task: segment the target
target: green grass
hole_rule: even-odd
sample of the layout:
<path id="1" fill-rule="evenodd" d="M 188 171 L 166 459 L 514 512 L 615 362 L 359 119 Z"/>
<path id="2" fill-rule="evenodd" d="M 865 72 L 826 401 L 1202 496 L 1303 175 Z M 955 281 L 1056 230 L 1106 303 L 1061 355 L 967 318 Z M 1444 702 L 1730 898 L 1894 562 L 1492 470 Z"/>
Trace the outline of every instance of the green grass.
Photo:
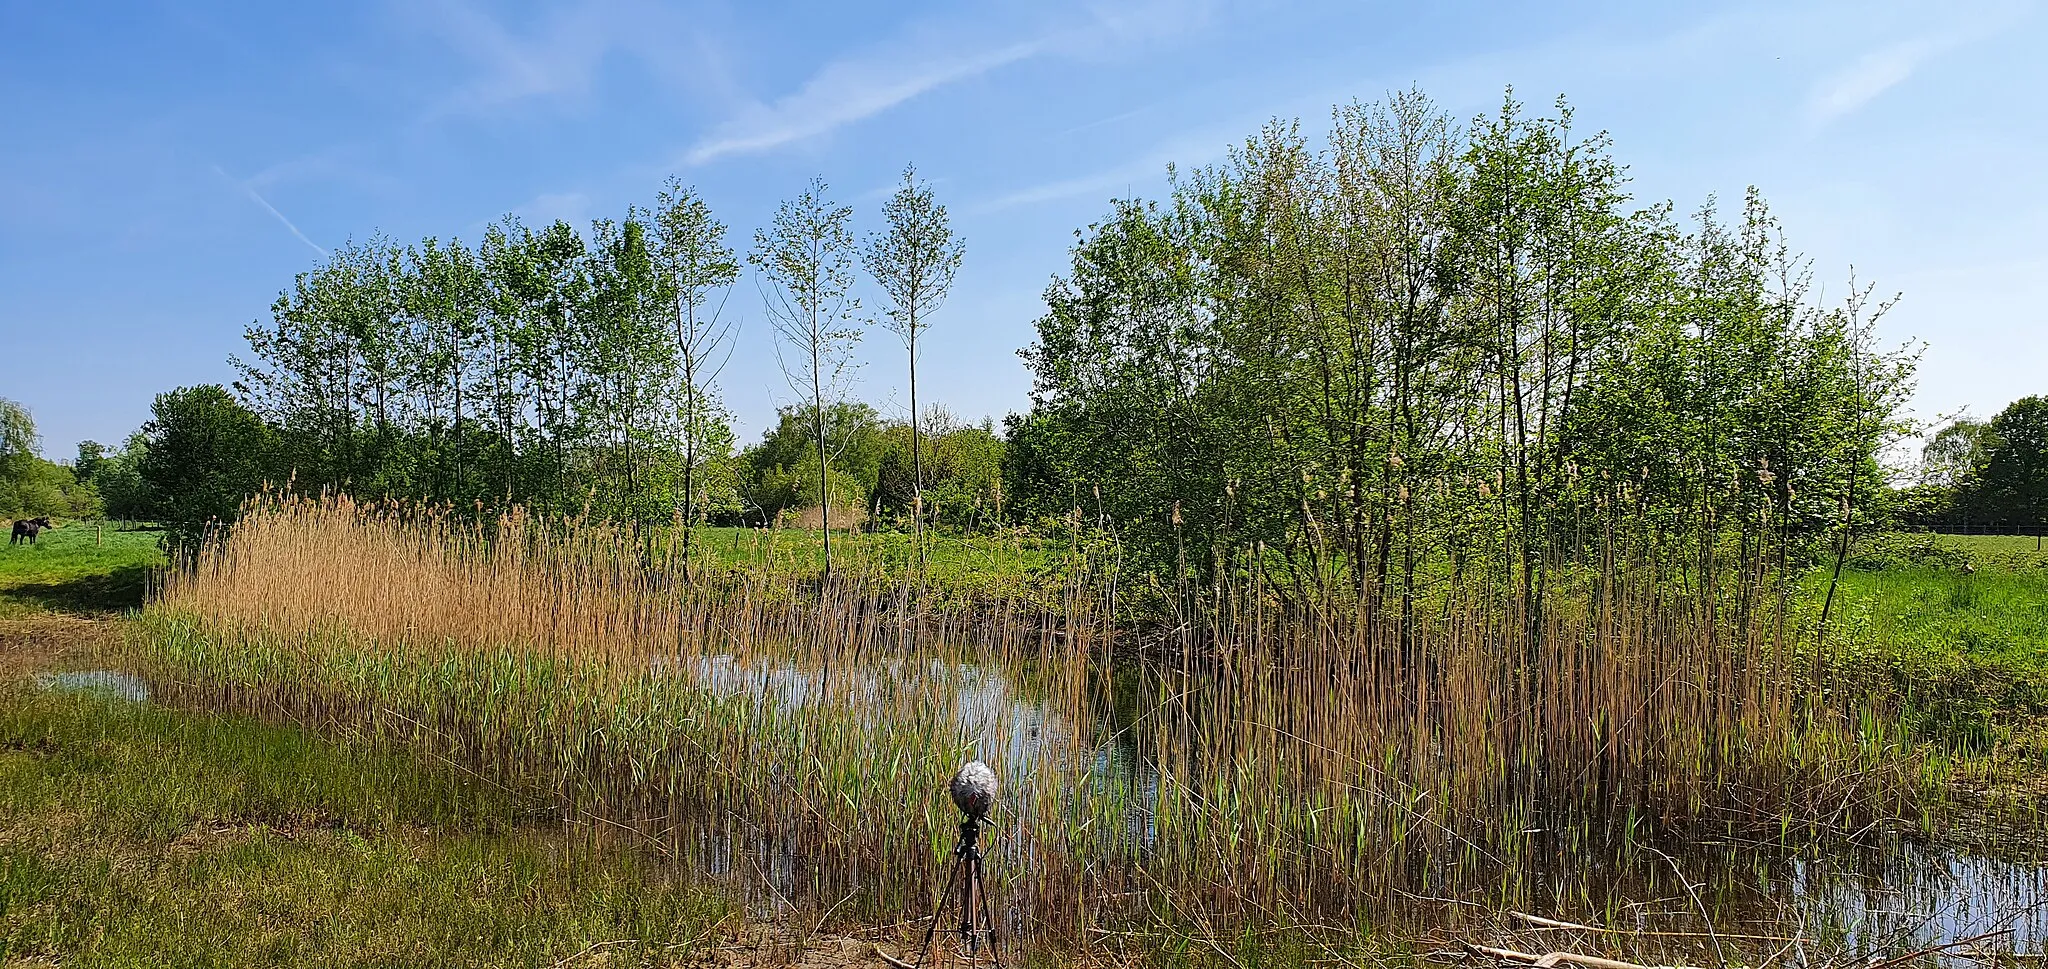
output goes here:
<path id="1" fill-rule="evenodd" d="M 36 544 L 0 547 L 0 617 L 38 612 L 113 613 L 141 607 L 147 570 L 164 562 L 158 529 L 123 531 L 89 522 L 73 522 L 43 533 Z M 1015 533 L 964 536 L 934 535 L 927 539 L 927 556 L 935 587 L 940 594 L 1027 597 L 1055 592 L 1063 576 L 1059 569 L 1062 549 Z M 791 529 L 701 528 L 695 536 L 697 554 L 720 566 L 810 573 L 823 565 L 823 535 L 817 530 Z M 834 533 L 834 561 L 840 568 L 865 568 L 896 576 L 907 571 L 916 563 L 916 544 L 909 534 L 887 533 Z"/>
<path id="2" fill-rule="evenodd" d="M 109 613 L 141 607 L 147 569 L 164 561 L 158 542 L 161 532 L 153 530 L 120 531 L 110 524 L 103 527 L 91 522 L 72 522 L 42 533 L 35 544 L 0 546 L 0 617 L 51 611 L 82 613 Z"/>
<path id="3" fill-rule="evenodd" d="M 1844 570 L 1838 594 L 1839 662 L 1859 688 L 1896 696 L 1917 733 L 1975 751 L 2003 746 L 2048 761 L 2048 653 L 2048 556 L 2039 567 L 2034 563 L 2033 540 L 2002 536 L 1933 536 L 1931 544 L 1956 556 L 1923 555 L 1890 561 L 1889 568 Z M 1807 596 L 1817 599 L 1825 584 L 1825 574 L 1808 577 Z"/>
<path id="4" fill-rule="evenodd" d="M 931 594 L 942 599 L 973 600 L 1015 600 L 1057 603 L 1072 556 L 1068 544 L 1013 530 L 969 535 L 930 534 L 925 541 Z M 771 531 L 747 528 L 709 527 L 697 529 L 693 554 L 725 568 L 765 569 L 786 574 L 813 575 L 824 566 L 823 535 L 819 530 L 786 528 Z M 918 561 L 915 537 L 905 532 L 860 533 L 835 531 L 831 543 L 835 570 L 870 572 L 889 579 L 912 574 Z"/>
<path id="5" fill-rule="evenodd" d="M 823 535 L 819 530 L 786 528 L 769 531 L 750 528 L 706 527 L 697 530 L 696 546 L 723 564 L 736 565 L 819 566 L 823 559 Z M 1039 542 L 1011 534 L 948 535 L 934 533 L 926 538 L 928 559 L 933 566 L 996 573 L 1014 573 L 1045 564 L 1047 557 Z M 901 532 L 852 533 L 835 530 L 833 537 L 833 556 L 900 567 L 916 561 L 915 536 Z"/>
<path id="6" fill-rule="evenodd" d="M 729 913 L 723 901 L 641 857 L 540 823 L 514 799 L 433 765 L 239 719 L 167 710 L 84 693 L 36 693 L 18 684 L 0 688 L 0 963 L 118 966 L 553 966 L 598 944 L 605 966 L 678 962 Z"/>
<path id="7" fill-rule="evenodd" d="M 2010 535 L 1936 535 L 1931 538 L 1940 546 L 1953 549 L 1968 555 L 1977 567 L 2009 570 L 2048 569 L 2048 540 L 2033 537 Z"/>

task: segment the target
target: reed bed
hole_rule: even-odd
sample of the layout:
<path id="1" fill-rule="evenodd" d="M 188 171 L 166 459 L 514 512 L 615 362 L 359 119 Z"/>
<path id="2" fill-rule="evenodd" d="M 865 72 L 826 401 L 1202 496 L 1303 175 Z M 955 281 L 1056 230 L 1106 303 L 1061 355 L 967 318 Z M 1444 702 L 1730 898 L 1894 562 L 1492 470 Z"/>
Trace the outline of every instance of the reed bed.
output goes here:
<path id="1" fill-rule="evenodd" d="M 130 656 L 169 702 L 247 711 L 415 748 L 524 795 L 594 836 L 621 837 L 743 887 L 758 901 L 831 918 L 890 920 L 927 911 L 957 822 L 939 788 L 963 758 L 989 760 L 1007 784 L 994 840 L 1004 932 L 1035 945 L 1067 948 L 1150 938 L 1165 924 L 1179 937 L 1263 946 L 1274 931 L 1348 945 L 1427 898 L 1451 896 L 1491 908 L 1556 897 L 1556 866 L 1661 869 L 1660 852 L 1707 832 L 1846 832 L 1911 811 L 1922 769 L 1884 717 L 1828 699 L 1781 610 L 1751 610 L 1738 621 L 1617 569 L 1529 623 L 1510 598 L 1480 588 L 1443 595 L 1405 623 L 1368 609 L 1287 610 L 1256 584 L 1224 589 L 1174 637 L 1145 643 L 1114 627 L 1081 568 L 1050 607 L 998 599 L 931 608 L 915 583 L 855 564 L 827 579 L 754 570 L 684 572 L 658 537 L 632 530 L 510 517 L 477 525 L 427 509 L 281 497 L 254 502 L 234 529 L 163 579 Z"/>

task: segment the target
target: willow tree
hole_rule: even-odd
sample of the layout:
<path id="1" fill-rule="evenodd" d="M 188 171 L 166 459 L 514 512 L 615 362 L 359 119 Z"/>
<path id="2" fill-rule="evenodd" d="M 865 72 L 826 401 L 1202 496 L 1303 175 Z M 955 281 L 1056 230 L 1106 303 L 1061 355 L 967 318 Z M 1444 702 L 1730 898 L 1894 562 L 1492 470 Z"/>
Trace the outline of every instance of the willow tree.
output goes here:
<path id="1" fill-rule="evenodd" d="M 687 577 L 693 532 L 705 505 L 697 500 L 703 450 L 715 435 L 719 441 L 729 438 L 713 386 L 730 343 L 732 325 L 720 316 L 725 294 L 739 273 L 734 253 L 724 242 L 727 230 L 695 191 L 672 178 L 659 196 L 653 216 L 653 249 L 657 267 L 670 287 L 673 333 L 678 366 L 678 434 L 681 453 L 682 486 L 676 510 L 683 524 L 681 555 Z"/>
<path id="2" fill-rule="evenodd" d="M 827 410 L 851 364 L 851 352 L 862 334 L 854 316 L 859 304 L 850 294 L 855 245 L 849 229 L 851 208 L 831 203 L 823 178 L 815 178 L 799 196 L 781 203 L 770 227 L 759 230 L 749 259 L 769 281 L 763 292 L 767 315 L 779 339 L 778 360 L 790 385 L 811 413 L 813 438 L 819 464 L 819 496 L 824 537 L 824 573 L 830 575 L 830 460 L 827 444 Z"/>
<path id="3" fill-rule="evenodd" d="M 1025 361 L 1034 375 L 1032 414 L 1014 423 L 1006 493 L 1027 517 L 1089 507 L 1140 569 L 1201 580 L 1226 567 L 1272 577 L 1292 603 L 1398 620 L 1407 647 L 1419 602 L 1476 580 L 1504 595 L 1531 650 L 1540 642 L 1550 567 L 1621 555 L 1698 586 L 1739 561 L 1777 560 L 1841 529 L 1837 497 L 1859 503 L 1878 480 L 1872 462 L 1911 360 L 1872 348 L 1854 313 L 1816 306 L 1760 199 L 1750 199 L 1738 224 L 1722 225 L 1709 209 L 1690 233 L 1673 220 L 1668 203 L 1637 204 L 1605 136 L 1575 133 L 1568 104 L 1537 118 L 1513 101 L 1460 127 L 1412 92 L 1379 105 L 1340 106 L 1320 147 L 1286 120 L 1267 125 L 1218 164 L 1177 175 L 1164 201 L 1122 200 L 1078 237 L 1069 271 L 1054 280 Z M 1732 602 L 1744 611 L 1765 592 L 1749 570 Z"/>
<path id="4" fill-rule="evenodd" d="M 27 408 L 15 401 L 0 396 L 0 461 L 33 454 L 38 446 L 38 435 L 32 417 Z"/>
<path id="5" fill-rule="evenodd" d="M 486 289 L 483 270 L 475 254 L 456 239 L 445 244 L 431 237 L 404 250 L 405 264 L 398 280 L 399 305 L 408 318 L 409 372 L 405 382 L 409 395 L 419 401 L 429 441 L 446 437 L 447 447 L 434 447 L 429 495 L 445 499 L 480 497 L 484 489 L 471 486 L 469 429 L 466 421 L 475 405 L 473 390 L 475 357 L 484 331 Z"/>
<path id="6" fill-rule="evenodd" d="M 904 340 L 908 358 L 912 471 L 912 514 L 921 567 L 926 559 L 921 526 L 924 519 L 921 417 L 917 397 L 917 343 L 920 333 L 929 326 L 928 318 L 946 299 L 964 255 L 964 244 L 953 235 L 945 207 L 936 202 L 929 183 L 917 182 L 914 167 L 906 167 L 902 184 L 883 208 L 887 227 L 872 237 L 861 254 L 864 265 L 891 303 L 885 311 L 886 325 Z"/>

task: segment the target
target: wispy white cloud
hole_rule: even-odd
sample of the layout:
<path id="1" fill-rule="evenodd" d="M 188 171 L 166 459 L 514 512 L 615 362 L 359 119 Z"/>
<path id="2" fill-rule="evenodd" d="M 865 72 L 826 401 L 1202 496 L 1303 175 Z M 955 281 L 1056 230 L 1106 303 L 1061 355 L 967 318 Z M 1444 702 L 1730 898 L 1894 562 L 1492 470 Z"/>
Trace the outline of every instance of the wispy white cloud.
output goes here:
<path id="1" fill-rule="evenodd" d="M 1851 65 L 1824 78 L 1813 87 L 1807 98 L 1807 113 L 1809 120 L 1816 124 L 1824 124 L 1851 113 L 1907 79 L 1926 61 L 1959 45 L 1958 37 L 1919 38 L 1891 45 L 1865 54 Z"/>
<path id="2" fill-rule="evenodd" d="M 617 55 L 631 55 L 649 71 L 675 82 L 718 90 L 729 88 L 721 59 L 702 29 L 703 18 L 684 19 L 678 10 L 646 0 L 581 0 L 556 7 L 523 25 L 498 17 L 492 6 L 473 0 L 422 0 L 397 7 L 407 25 L 448 45 L 472 70 L 472 75 L 432 107 L 429 117 L 489 112 L 536 99 L 568 99 L 589 94 L 607 61 Z"/>
<path id="3" fill-rule="evenodd" d="M 1129 161 L 1095 172 L 1029 186 L 973 205 L 968 210 L 976 214 L 988 214 L 1010 209 L 1090 195 L 1108 196 L 1121 193 L 1139 185 L 1151 185 L 1164 178 L 1168 163 L 1189 163 L 1187 155 L 1174 156 L 1161 153 L 1150 153 L 1135 161 Z"/>
<path id="4" fill-rule="evenodd" d="M 1025 41 L 993 49 L 917 63 L 906 63 L 890 58 L 861 58 L 830 63 L 793 93 L 770 104 L 751 106 L 692 147 L 685 157 L 690 164 L 702 164 L 724 156 L 766 150 L 825 133 L 849 123 L 870 117 L 936 88 L 969 79 L 1038 54 L 1044 49 L 1043 41 Z"/>
<path id="5" fill-rule="evenodd" d="M 370 151 L 360 143 L 342 143 L 281 160 L 255 172 L 242 181 L 256 191 L 272 192 L 284 185 L 310 183 L 343 184 L 368 192 L 387 193 L 401 187 L 398 179 L 378 169 L 368 158 Z"/>
<path id="6" fill-rule="evenodd" d="M 213 171 L 223 179 L 241 190 L 250 199 L 260 206 L 291 232 L 293 236 L 325 258 L 330 255 L 329 251 L 311 240 L 288 218 L 273 205 L 248 182 L 235 179 L 217 165 L 213 165 Z"/>
<path id="7" fill-rule="evenodd" d="M 1154 0 L 1147 2 L 1092 6 L 1068 11 L 1063 20 L 1036 30 L 1021 31 L 1022 39 L 989 40 L 967 27 L 925 24 L 892 43 L 836 59 L 824 65 L 792 93 L 768 102 L 750 102 L 686 150 L 683 161 L 695 166 L 726 157 L 770 150 L 819 136 L 879 114 L 936 89 L 972 79 L 1026 60 L 1047 56 L 1092 56 L 1129 47 L 1140 41 L 1189 30 L 1205 22 L 1208 0 Z"/>
<path id="8" fill-rule="evenodd" d="M 1975 10 L 1949 24 L 1948 29 L 1897 42 L 1869 51 L 1845 67 L 1818 80 L 1809 91 L 1806 101 L 1807 121 L 1816 126 L 1824 125 L 1854 112 L 1905 81 L 1929 61 L 1990 35 L 2021 10 L 2005 4 Z"/>
<path id="9" fill-rule="evenodd" d="M 1079 133 L 1130 121 L 1143 115 L 1154 108 L 1154 104 L 1140 107 L 1124 111 L 1069 127 L 1054 133 L 1051 137 L 1058 138 L 1065 138 Z"/>
<path id="10" fill-rule="evenodd" d="M 1258 121 L 1250 118 L 1241 125 L 1223 124 L 1206 125 L 1181 133 L 1139 155 L 1096 171 L 1033 185 L 973 204 L 968 209 L 977 215 L 1091 195 L 1111 197 L 1164 183 L 1171 165 L 1182 172 L 1222 160 L 1247 132 L 1256 129 Z"/>
<path id="11" fill-rule="evenodd" d="M 532 97 L 584 90 L 598 61 L 610 47 L 602 38 L 562 14 L 531 40 L 518 36 L 482 9 L 462 0 L 439 0 L 412 8 L 460 54 L 473 63 L 477 73 L 438 105 L 441 112 L 482 109 Z"/>

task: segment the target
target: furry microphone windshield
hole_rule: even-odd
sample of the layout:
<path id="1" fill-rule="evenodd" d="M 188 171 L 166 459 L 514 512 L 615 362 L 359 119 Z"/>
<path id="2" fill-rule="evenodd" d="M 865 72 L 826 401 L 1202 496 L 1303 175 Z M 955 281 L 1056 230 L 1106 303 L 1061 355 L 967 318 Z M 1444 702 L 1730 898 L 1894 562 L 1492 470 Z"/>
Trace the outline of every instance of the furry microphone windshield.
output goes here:
<path id="1" fill-rule="evenodd" d="M 953 801 L 968 819 L 977 821 L 984 817 L 993 804 L 998 790 L 997 774 L 985 763 L 976 759 L 964 765 L 950 781 L 950 790 Z"/>

